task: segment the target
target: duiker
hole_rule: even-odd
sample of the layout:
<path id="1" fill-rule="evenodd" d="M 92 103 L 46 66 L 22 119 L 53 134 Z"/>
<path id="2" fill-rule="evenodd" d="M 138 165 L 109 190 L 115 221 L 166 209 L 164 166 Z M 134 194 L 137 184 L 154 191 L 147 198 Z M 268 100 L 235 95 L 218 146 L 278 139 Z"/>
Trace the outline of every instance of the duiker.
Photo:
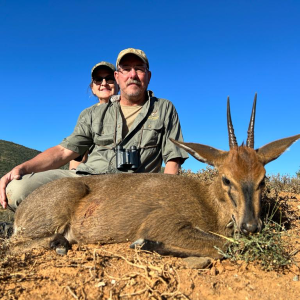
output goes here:
<path id="1" fill-rule="evenodd" d="M 277 158 L 294 142 L 300 138 L 300 134 L 272 142 L 254 151 L 254 127 L 256 100 L 255 95 L 246 144 L 238 146 L 231 120 L 229 98 L 227 102 L 227 119 L 230 151 L 222 151 L 206 145 L 173 141 L 179 147 L 183 148 L 198 160 L 216 167 L 219 173 L 210 186 L 198 179 L 180 176 L 159 174 L 115 174 L 61 179 L 47 184 L 36 190 L 23 201 L 16 211 L 13 238 L 15 250 L 25 250 L 36 247 L 52 247 L 59 251 L 64 246 L 67 250 L 71 243 L 119 243 L 131 241 L 142 245 L 144 249 L 154 250 L 161 254 L 168 254 L 182 257 L 199 256 L 220 257 L 214 246 L 223 247 L 224 241 L 215 234 L 228 236 L 232 234 L 234 226 L 244 234 L 259 232 L 262 225 L 260 218 L 261 204 L 261 194 L 264 184 L 265 172 L 264 165 Z"/>

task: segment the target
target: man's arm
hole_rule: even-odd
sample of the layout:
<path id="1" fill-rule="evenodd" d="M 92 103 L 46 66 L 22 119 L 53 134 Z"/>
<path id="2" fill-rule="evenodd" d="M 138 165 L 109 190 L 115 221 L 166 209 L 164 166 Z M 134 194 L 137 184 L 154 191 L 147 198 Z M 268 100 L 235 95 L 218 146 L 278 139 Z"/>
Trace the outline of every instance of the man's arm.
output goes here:
<path id="1" fill-rule="evenodd" d="M 179 171 L 181 164 L 182 159 L 180 158 L 173 158 L 175 159 L 170 159 L 166 164 L 164 171 L 165 174 L 172 174 L 176 175 L 180 172 Z"/>
<path id="2" fill-rule="evenodd" d="M 80 161 L 75 160 L 71 160 L 69 164 L 69 170 L 73 170 L 77 168 L 79 164 L 84 163 L 88 160 L 88 156 L 89 152 L 87 151 L 84 155 Z"/>
<path id="3" fill-rule="evenodd" d="M 14 179 L 21 179 L 22 175 L 29 174 L 33 172 L 40 172 L 48 170 L 55 169 L 59 168 L 78 156 L 78 153 L 76 153 L 59 145 L 54 147 L 50 148 L 39 154 L 34 158 L 19 165 L 14 168 L 8 173 L 1 178 L 0 183 L 0 202 L 4 209 L 7 205 L 6 192 L 5 194 L 6 186 Z"/>
<path id="4" fill-rule="evenodd" d="M 176 146 L 169 138 L 173 138 L 175 140 L 183 141 L 182 133 L 178 115 L 174 106 L 173 106 L 171 102 L 167 109 L 166 116 L 164 122 L 165 129 L 165 133 L 163 137 L 162 146 L 162 154 L 166 165 L 165 168 L 164 173 L 169 174 L 178 174 L 180 168 L 183 163 L 188 157 L 186 151 Z"/>

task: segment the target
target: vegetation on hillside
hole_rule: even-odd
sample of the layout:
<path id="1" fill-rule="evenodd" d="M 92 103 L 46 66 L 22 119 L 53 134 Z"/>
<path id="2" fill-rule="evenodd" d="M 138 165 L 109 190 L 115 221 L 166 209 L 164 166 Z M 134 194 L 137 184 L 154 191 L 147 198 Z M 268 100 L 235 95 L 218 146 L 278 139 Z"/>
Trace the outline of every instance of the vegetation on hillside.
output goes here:
<path id="1" fill-rule="evenodd" d="M 11 142 L 3 140 L 0 140 L 0 178 L 16 166 L 34 157 L 40 153 L 42 152 L 37 150 L 36 150 Z M 65 166 L 61 168 L 66 170 L 69 166 Z"/>
<path id="2" fill-rule="evenodd" d="M 22 163 L 32 158 L 38 154 L 40 153 L 40 151 L 28 148 L 21 145 L 6 141 L 2 140 L 0 140 L 0 177 L 1 177 L 11 170 L 11 169 L 17 165 Z"/>

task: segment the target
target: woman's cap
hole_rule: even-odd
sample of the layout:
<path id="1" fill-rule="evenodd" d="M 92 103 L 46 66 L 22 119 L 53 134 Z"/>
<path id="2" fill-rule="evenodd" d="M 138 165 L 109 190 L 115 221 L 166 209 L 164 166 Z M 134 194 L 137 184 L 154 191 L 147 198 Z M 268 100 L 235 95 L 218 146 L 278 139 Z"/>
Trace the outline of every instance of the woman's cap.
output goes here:
<path id="1" fill-rule="evenodd" d="M 102 67 L 110 69 L 113 73 L 117 70 L 116 69 L 114 65 L 108 62 L 102 61 L 98 63 L 92 68 L 91 73 L 92 78 L 93 78 L 93 74 L 96 69 Z"/>

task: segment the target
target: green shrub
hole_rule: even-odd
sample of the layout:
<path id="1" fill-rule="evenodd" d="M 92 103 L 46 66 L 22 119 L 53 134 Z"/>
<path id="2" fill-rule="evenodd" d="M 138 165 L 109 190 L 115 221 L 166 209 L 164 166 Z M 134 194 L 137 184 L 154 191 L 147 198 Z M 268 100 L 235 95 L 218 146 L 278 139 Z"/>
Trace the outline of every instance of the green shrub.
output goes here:
<path id="1" fill-rule="evenodd" d="M 234 237 L 230 239 L 228 237 L 227 250 L 224 252 L 218 249 L 221 254 L 226 258 L 232 261 L 239 261 L 254 262 L 261 265 L 262 269 L 269 271 L 273 270 L 278 271 L 286 268 L 294 263 L 292 257 L 293 253 L 290 250 L 289 243 L 282 237 L 287 235 L 287 231 L 279 224 L 269 219 L 265 224 L 261 232 L 247 236 L 236 233 Z"/>

